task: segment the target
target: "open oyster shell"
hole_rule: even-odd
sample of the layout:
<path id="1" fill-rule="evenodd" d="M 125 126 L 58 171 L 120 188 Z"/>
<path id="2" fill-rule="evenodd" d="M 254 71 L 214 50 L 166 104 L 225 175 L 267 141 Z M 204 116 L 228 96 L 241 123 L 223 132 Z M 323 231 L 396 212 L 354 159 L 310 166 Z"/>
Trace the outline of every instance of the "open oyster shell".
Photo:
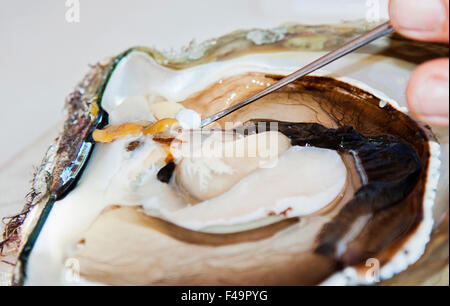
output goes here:
<path id="1" fill-rule="evenodd" d="M 1 247 L 11 247 L 12 243 L 16 242 L 20 253 L 15 269 L 13 283 L 18 284 L 28 283 L 27 276 L 36 274 L 36 258 L 32 257 L 53 207 L 70 194 L 86 167 L 95 144 L 91 136 L 94 129 L 108 125 L 108 114 L 105 110 L 113 110 L 116 105 L 130 96 L 145 93 L 149 84 L 163 92 L 169 100 L 183 101 L 194 109 L 196 102 L 189 102 L 189 98 L 213 83 L 234 75 L 258 72 L 273 80 L 280 74 L 287 73 L 318 54 L 311 52 L 328 50 L 364 30 L 364 26 L 338 26 L 310 27 L 293 26 L 274 31 L 255 31 L 236 33 L 202 45 L 175 58 L 166 58 L 159 52 L 144 48 L 135 48 L 94 66 L 67 101 L 68 116 L 61 137 L 51 146 L 34 180 L 29 202 L 21 215 L 10 220 L 5 233 L 6 242 Z M 381 266 L 380 277 L 386 279 L 403 270 L 421 256 L 429 239 L 433 222 L 432 209 L 439 172 L 439 146 L 427 128 L 422 127 L 400 112 L 404 110 L 386 95 L 400 99 L 399 91 L 414 63 L 428 58 L 448 54 L 448 49 L 438 45 L 426 45 L 407 41 L 394 36 L 390 39 L 369 47 L 330 68 L 333 74 L 348 75 L 378 88 L 383 88 L 383 93 L 374 90 L 360 82 L 345 78 L 309 77 L 293 85 L 289 90 L 301 90 L 331 93 L 344 97 L 352 95 L 355 103 L 368 104 L 378 109 L 374 121 L 379 119 L 378 126 L 348 116 L 342 106 L 327 110 L 345 123 L 336 120 L 336 126 L 327 126 L 328 129 L 351 125 L 360 134 L 366 137 L 393 135 L 410 144 L 420 160 L 420 181 L 412 193 L 415 200 L 391 215 L 392 221 L 406 211 L 407 226 L 396 228 L 398 233 L 377 245 L 370 258 L 377 258 Z M 375 282 L 375 278 L 367 278 L 366 257 L 346 261 L 332 256 L 333 260 L 326 262 L 318 277 L 300 281 L 295 279 L 306 273 L 303 262 L 298 262 L 294 265 L 299 272 L 270 280 L 265 284 L 311 284 L 323 282 L 327 284 L 358 284 Z M 91 228 L 117 220 L 131 220 L 135 222 L 149 222 L 135 219 L 146 218 L 129 206 L 103 212 Z M 193 231 L 177 239 L 188 239 L 191 244 L 213 243 L 218 238 L 213 234 Z M 259 250 L 258 244 L 274 245 L 283 242 L 285 238 L 271 234 L 267 237 L 258 237 L 258 242 L 247 250 L 250 255 Z M 283 224 L 273 223 L 272 228 L 265 232 L 287 230 L 293 226 L 287 218 Z M 389 82 L 372 77 L 387 71 L 398 79 Z M 191 282 L 197 284 L 220 283 L 215 277 L 204 277 Z M 167 237 L 172 225 L 153 220 Z M 95 264 L 90 273 L 81 274 L 92 282 L 101 281 L 95 274 Z M 240 279 L 243 284 L 255 283 L 259 274 Z M 190 79 L 181 77 L 188 67 L 195 72 Z M 82 266 L 89 266 L 93 263 L 78 256 Z M 240 114 L 240 119 L 259 119 L 251 115 Z M 99 239 L 94 232 L 87 232 L 88 239 Z M 370 65 L 370 73 L 360 67 L 361 63 Z M 167 239 L 156 235 L 150 231 L 148 236 L 157 239 Z M 237 265 L 250 261 L 251 256 L 233 264 Z M 179 279 L 171 284 L 188 284 L 185 280 Z M 291 119 L 274 118 L 280 121 L 299 122 Z M 299 53 L 279 53 L 292 50 L 303 51 Z M 236 244 L 241 238 L 227 238 Z M 180 69 L 177 73 L 161 68 Z M 113 278 L 104 283 L 116 284 Z M 275 262 L 277 268 L 282 266 L 282 262 Z M 118 279 L 123 283 L 133 280 Z M 393 60 L 389 55 L 403 60 Z M 121 222 L 125 229 L 128 222 Z M 408 48 L 413 43 L 417 48 Z"/>

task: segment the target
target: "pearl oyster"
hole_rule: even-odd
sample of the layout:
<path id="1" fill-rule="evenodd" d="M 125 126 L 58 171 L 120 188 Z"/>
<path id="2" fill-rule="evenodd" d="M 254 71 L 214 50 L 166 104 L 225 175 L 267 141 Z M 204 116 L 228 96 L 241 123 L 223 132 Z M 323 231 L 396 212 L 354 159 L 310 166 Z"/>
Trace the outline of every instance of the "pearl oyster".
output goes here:
<path id="1" fill-rule="evenodd" d="M 318 53 L 294 52 L 279 47 L 281 42 L 266 44 L 269 53 L 260 53 L 250 39 L 245 38 L 242 49 L 235 50 L 233 58 L 222 58 L 228 43 L 200 58 L 164 59 L 154 50 L 135 48 L 94 67 L 67 102 L 69 116 L 62 135 L 50 149 L 35 179 L 31 199 L 23 214 L 13 219 L 7 229 L 6 238 L 20 239 L 20 254 L 13 281 L 18 284 L 156 284 L 230 285 L 241 284 L 269 285 L 354 284 L 374 283 L 377 279 L 367 276 L 369 262 L 378 261 L 380 279 L 386 279 L 403 270 L 420 257 L 430 236 L 433 221 L 432 210 L 439 171 L 439 147 L 429 129 L 413 121 L 386 93 L 399 91 L 395 82 L 382 93 L 357 80 L 335 76 L 357 61 L 369 61 L 376 73 L 384 73 L 388 66 L 393 75 L 406 76 L 408 62 L 390 66 L 391 58 L 373 56 L 368 59 L 362 54 L 353 55 L 319 75 L 307 77 L 218 122 L 216 128 L 231 134 L 233 144 L 267 136 L 252 125 L 277 123 L 277 164 L 272 167 L 260 167 L 260 159 L 241 162 L 222 158 L 205 164 L 204 159 L 186 158 L 171 164 L 164 149 L 153 136 L 143 135 L 139 127 L 107 144 L 94 143 L 93 131 L 132 122 L 147 128 L 150 122 L 174 116 L 183 109 L 191 109 L 205 117 L 258 90 L 315 57 Z M 292 47 L 302 36 L 295 26 L 284 39 L 284 48 Z M 202 176 L 188 171 L 208 167 L 209 186 L 200 189 Z M 332 31 L 332 36 L 345 39 L 345 27 L 341 34 Z M 361 71 L 353 74 L 354 78 L 364 80 Z M 76 278 L 66 276 L 74 269 Z M 208 62 L 208 56 L 220 60 Z"/>

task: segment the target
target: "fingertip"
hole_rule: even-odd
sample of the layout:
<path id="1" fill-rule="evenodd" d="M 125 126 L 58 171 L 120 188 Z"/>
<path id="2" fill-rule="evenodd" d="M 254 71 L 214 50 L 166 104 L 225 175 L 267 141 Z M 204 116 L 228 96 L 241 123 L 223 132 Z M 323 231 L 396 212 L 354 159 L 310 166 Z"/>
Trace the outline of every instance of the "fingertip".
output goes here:
<path id="1" fill-rule="evenodd" d="M 402 0 L 391 0 L 389 4 L 389 11 L 391 19 L 391 23 L 398 33 L 412 39 L 426 41 L 445 42 L 449 42 L 449 0 L 424 0 L 420 1 Z"/>
<path id="2" fill-rule="evenodd" d="M 449 126 L 449 59 L 438 59 L 423 64 L 416 69 L 412 75 L 408 84 L 406 93 L 409 109 L 412 115 L 418 119 L 432 125 L 445 126 Z"/>

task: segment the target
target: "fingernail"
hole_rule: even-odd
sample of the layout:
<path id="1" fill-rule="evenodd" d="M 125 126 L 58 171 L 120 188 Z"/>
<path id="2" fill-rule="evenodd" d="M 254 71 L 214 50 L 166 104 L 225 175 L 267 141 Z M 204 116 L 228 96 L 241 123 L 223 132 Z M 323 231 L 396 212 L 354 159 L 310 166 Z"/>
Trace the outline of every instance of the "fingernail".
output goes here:
<path id="1" fill-rule="evenodd" d="M 391 4 L 391 17 L 393 22 L 400 31 L 431 32 L 438 30 L 446 19 L 446 12 L 441 0 L 419 0 L 415 1 L 407 0 L 393 0 Z"/>
<path id="2" fill-rule="evenodd" d="M 430 77 L 424 80 L 420 85 L 413 99 L 413 102 L 415 106 L 415 110 L 422 119 L 431 123 L 448 123 L 449 113 L 449 80 L 440 76 Z"/>

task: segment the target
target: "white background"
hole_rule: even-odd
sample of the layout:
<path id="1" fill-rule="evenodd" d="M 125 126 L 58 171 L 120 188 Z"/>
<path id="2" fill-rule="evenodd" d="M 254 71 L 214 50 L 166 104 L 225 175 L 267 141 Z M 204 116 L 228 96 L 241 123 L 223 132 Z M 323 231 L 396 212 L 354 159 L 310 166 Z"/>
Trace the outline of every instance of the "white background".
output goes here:
<path id="1" fill-rule="evenodd" d="M 137 45 L 151 46 L 166 50 L 187 45 L 194 37 L 198 41 L 219 36 L 238 29 L 267 28 L 290 22 L 301 23 L 331 23 L 346 20 L 365 18 L 368 8 L 375 0 L 205 0 L 113 0 L 80 0 L 80 23 L 70 23 L 66 22 L 66 0 L 0 0 L 0 149 L 0 167 L 11 160 L 15 155 L 49 129 L 56 128 L 63 116 L 62 109 L 65 98 L 87 70 L 87 65 L 108 56 L 114 55 L 129 47 Z M 379 0 L 382 17 L 386 16 L 387 0 Z"/>

